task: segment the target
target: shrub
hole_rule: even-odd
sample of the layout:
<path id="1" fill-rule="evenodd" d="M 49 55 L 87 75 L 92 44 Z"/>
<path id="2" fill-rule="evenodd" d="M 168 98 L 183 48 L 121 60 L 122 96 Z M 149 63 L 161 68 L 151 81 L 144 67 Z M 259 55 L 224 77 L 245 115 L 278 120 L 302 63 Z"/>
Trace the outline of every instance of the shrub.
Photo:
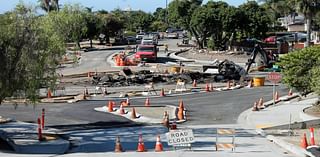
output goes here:
<path id="1" fill-rule="evenodd" d="M 312 78 L 311 79 L 311 89 L 316 93 L 319 95 L 320 95 L 320 67 L 318 66 L 319 67 L 314 67 L 311 71 Z M 319 62 L 320 60 L 320 59 L 318 60 Z"/>
<path id="2" fill-rule="evenodd" d="M 282 68 L 283 80 L 284 83 L 288 85 L 288 86 L 296 89 L 304 95 L 314 90 L 319 88 L 319 83 L 319 79 L 312 82 L 312 79 L 314 79 L 320 75 L 316 76 L 313 75 L 319 73 L 319 70 L 317 70 L 320 64 L 320 47 L 314 46 L 315 47 L 310 47 L 295 51 L 290 53 L 286 55 L 279 60 L 281 60 L 279 64 Z M 318 86 L 316 87 L 312 87 L 312 85 Z M 311 70 L 315 68 L 317 69 L 315 70 Z"/>

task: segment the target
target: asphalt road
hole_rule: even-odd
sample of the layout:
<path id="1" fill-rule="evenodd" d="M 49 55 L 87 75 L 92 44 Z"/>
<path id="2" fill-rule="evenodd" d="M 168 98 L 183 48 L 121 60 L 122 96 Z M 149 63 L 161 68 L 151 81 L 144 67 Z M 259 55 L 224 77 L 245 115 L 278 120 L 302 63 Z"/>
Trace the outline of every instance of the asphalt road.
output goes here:
<path id="1" fill-rule="evenodd" d="M 185 124 L 189 125 L 196 124 L 235 124 L 239 114 L 247 109 L 252 107 L 254 101 L 257 101 L 260 97 L 264 97 L 265 100 L 270 100 L 272 95 L 272 86 L 265 86 L 260 88 L 244 89 L 230 91 L 205 93 L 181 96 L 177 97 L 169 97 L 155 98 L 153 101 L 155 105 L 173 105 L 178 106 L 179 100 L 183 100 L 188 112 L 188 120 Z M 84 101 L 72 104 L 51 104 L 21 105 L 17 106 L 5 104 L 0 107 L 0 116 L 9 117 L 22 121 L 31 122 L 35 122 L 37 118 L 41 115 L 41 109 L 45 107 L 46 113 L 47 125 L 54 126 L 64 126 L 75 125 L 86 126 L 87 124 L 105 126 L 112 124 L 131 124 L 131 122 L 124 118 L 110 114 L 95 112 L 93 108 L 105 105 L 106 101 Z M 85 72 L 97 70 L 113 70 L 106 61 L 108 57 L 116 51 L 94 51 L 83 53 L 83 59 L 80 65 L 70 68 L 66 68 L 59 72 L 66 74 Z M 160 43 L 168 43 L 171 50 L 175 48 L 177 49 L 176 44 L 180 40 L 166 40 Z M 137 99 L 132 100 L 133 104 L 144 104 L 145 99 Z M 280 93 L 288 93 L 283 87 L 277 87 L 280 88 Z"/>
<path id="2" fill-rule="evenodd" d="M 185 108 L 188 110 L 188 121 L 183 124 L 190 125 L 213 124 L 235 124 L 240 113 L 252 107 L 254 101 L 262 97 L 266 100 L 270 100 L 272 93 L 272 86 L 265 86 L 263 87 L 247 89 L 245 88 L 237 90 L 220 92 L 200 93 L 191 95 L 187 95 L 175 97 L 161 97 L 152 99 L 153 105 L 171 105 L 178 106 L 179 100 L 183 100 Z M 19 105 L 17 106 L 5 104 L 0 106 L 0 115 L 13 118 L 22 121 L 31 122 L 35 122 L 37 118 L 41 115 L 41 109 L 45 108 L 46 112 L 47 126 L 65 126 L 76 125 L 85 126 L 89 124 L 95 126 L 105 126 L 113 124 L 132 124 L 129 120 L 112 114 L 107 114 L 94 111 L 93 108 L 103 106 L 108 101 L 83 101 L 78 103 L 68 104 L 55 104 Z M 144 104 L 145 99 L 136 99 L 131 100 L 132 104 Z M 285 93 L 288 91 L 282 86 L 277 88 L 280 93 Z"/>

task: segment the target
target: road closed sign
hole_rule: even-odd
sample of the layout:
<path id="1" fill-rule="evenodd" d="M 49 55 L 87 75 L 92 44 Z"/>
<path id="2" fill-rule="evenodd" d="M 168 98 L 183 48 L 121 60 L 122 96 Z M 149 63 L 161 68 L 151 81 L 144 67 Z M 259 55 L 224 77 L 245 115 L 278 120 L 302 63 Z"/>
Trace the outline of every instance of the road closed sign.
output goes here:
<path id="1" fill-rule="evenodd" d="M 194 143 L 195 141 L 194 137 L 193 132 L 190 128 L 189 130 L 171 130 L 170 132 L 166 133 L 168 144 L 169 145 L 173 145 L 173 146 L 177 145 L 188 144 Z"/>

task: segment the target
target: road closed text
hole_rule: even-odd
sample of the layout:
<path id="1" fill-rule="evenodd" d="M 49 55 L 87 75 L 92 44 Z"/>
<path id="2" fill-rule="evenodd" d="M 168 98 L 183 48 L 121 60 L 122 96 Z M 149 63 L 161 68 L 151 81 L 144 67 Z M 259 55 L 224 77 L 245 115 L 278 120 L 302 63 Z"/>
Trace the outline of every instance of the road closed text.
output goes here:
<path id="1" fill-rule="evenodd" d="M 169 131 L 171 132 L 167 133 L 167 137 L 168 145 L 172 145 L 187 144 L 192 143 L 194 142 L 194 138 L 192 130 L 177 130 L 173 131 Z"/>

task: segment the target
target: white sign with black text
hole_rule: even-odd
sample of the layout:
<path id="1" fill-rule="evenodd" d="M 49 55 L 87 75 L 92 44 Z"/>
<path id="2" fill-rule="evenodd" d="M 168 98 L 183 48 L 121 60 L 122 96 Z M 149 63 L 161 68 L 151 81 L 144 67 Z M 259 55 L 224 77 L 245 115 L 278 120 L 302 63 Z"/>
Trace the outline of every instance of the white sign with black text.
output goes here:
<path id="1" fill-rule="evenodd" d="M 166 133 L 168 144 L 169 145 L 176 145 L 187 144 L 194 143 L 195 141 L 194 137 L 193 132 L 190 128 L 189 130 L 171 130 L 170 132 Z"/>

